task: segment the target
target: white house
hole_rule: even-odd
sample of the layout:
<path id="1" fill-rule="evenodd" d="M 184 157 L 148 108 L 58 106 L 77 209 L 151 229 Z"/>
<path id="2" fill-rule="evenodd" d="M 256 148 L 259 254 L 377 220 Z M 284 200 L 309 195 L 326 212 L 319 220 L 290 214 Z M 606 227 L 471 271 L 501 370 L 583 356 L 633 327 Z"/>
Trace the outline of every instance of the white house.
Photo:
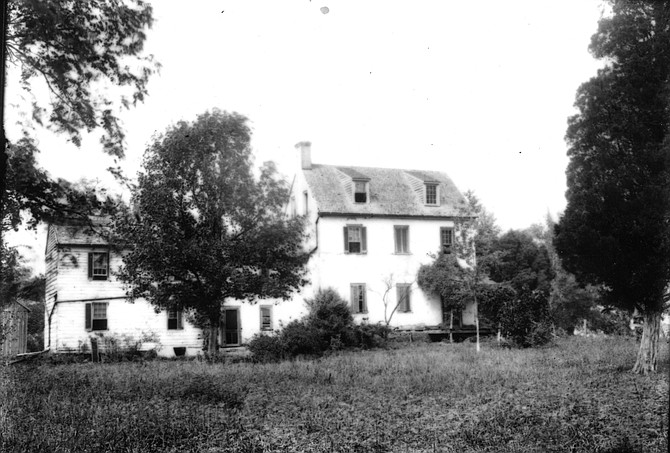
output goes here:
<path id="1" fill-rule="evenodd" d="M 374 323 L 386 321 L 384 298 L 386 292 L 387 316 L 400 300 L 399 306 L 390 323 L 393 327 L 412 329 L 439 325 L 444 321 L 440 299 L 423 293 L 415 283 L 420 265 L 430 263 L 441 248 L 450 247 L 454 239 L 455 221 L 466 206 L 466 200 L 446 173 L 434 171 L 324 165 L 311 163 L 311 143 L 303 142 L 297 144 L 299 167 L 292 184 L 291 199 L 288 208 L 292 215 L 308 215 L 314 254 L 309 264 L 311 285 L 302 292 L 309 296 L 317 288 L 333 287 L 349 302 L 356 321 Z M 474 325 L 475 306 L 468 306 L 456 321 L 458 325 Z"/>
<path id="2" fill-rule="evenodd" d="M 442 324 L 443 316 L 440 300 L 423 293 L 416 285 L 417 270 L 442 248 L 451 246 L 454 236 L 455 220 L 465 205 L 465 199 L 448 176 L 442 172 L 377 168 L 351 167 L 312 164 L 310 143 L 302 142 L 297 145 L 299 166 L 293 179 L 290 200 L 286 208 L 290 215 L 307 215 L 310 240 L 307 245 L 313 252 L 309 264 L 311 283 L 289 301 L 266 300 L 254 304 L 233 300 L 224 302 L 220 341 L 223 346 L 239 346 L 259 332 L 275 330 L 306 313 L 304 299 L 311 297 L 318 288 L 332 287 L 349 302 L 356 322 L 385 322 L 397 302 L 401 301 L 389 325 L 400 328 L 419 329 Z M 121 256 L 87 225 L 71 223 L 66 225 L 49 225 L 46 252 L 47 282 L 46 287 L 45 343 L 53 352 L 71 352 L 81 350 L 95 336 L 114 337 L 132 342 L 142 338 L 160 343 L 160 355 L 196 354 L 203 349 L 202 331 L 190 324 L 188 313 L 157 311 L 146 301 L 127 302 L 122 284 L 115 279 L 115 271 L 122 263 Z M 463 325 L 474 325 L 474 307 L 468 306 L 456 321 Z M 93 219 L 95 227 L 104 228 L 105 219 Z"/>

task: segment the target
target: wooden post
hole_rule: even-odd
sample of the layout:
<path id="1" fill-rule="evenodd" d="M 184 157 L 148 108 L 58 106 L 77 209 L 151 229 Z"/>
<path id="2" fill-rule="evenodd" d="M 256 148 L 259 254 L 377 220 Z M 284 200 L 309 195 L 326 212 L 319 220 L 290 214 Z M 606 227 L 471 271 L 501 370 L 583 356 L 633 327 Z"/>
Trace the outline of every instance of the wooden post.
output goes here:
<path id="1" fill-rule="evenodd" d="M 98 343 L 97 338 L 93 337 L 90 338 L 91 348 L 91 357 L 93 362 L 99 362 L 99 354 Z"/>

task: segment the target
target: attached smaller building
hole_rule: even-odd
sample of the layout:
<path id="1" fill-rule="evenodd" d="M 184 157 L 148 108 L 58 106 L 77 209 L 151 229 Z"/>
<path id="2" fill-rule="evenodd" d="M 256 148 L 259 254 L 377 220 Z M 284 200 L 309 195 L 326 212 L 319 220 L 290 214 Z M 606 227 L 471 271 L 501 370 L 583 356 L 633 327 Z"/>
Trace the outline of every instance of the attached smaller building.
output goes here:
<path id="1" fill-rule="evenodd" d="M 123 283 L 117 280 L 114 274 L 122 264 L 122 256 L 111 249 L 100 233 L 106 228 L 108 221 L 103 218 L 92 218 L 92 225 L 74 221 L 62 225 L 51 224 L 48 228 L 46 251 L 46 281 L 45 346 L 53 352 L 89 352 L 90 338 L 96 338 L 103 349 L 106 341 L 114 341 L 121 346 L 159 345 L 158 354 L 168 356 L 179 354 L 195 354 L 202 349 L 201 331 L 188 322 L 186 315 L 180 311 L 158 311 L 145 300 L 140 299 L 131 304 L 127 299 Z"/>

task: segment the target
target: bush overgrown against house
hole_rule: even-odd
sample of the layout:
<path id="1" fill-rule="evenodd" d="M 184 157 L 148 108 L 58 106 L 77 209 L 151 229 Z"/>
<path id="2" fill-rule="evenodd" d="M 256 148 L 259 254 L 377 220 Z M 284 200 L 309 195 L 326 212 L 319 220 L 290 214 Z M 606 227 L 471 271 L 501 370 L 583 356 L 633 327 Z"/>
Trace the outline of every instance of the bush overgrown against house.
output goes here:
<path id="1" fill-rule="evenodd" d="M 304 319 L 293 321 L 285 326 L 280 331 L 270 334 L 263 334 L 255 335 L 249 343 L 248 348 L 252 352 L 254 360 L 261 362 L 275 361 L 300 356 L 320 356 L 328 351 L 332 351 L 355 347 L 370 348 L 384 346 L 388 334 L 388 328 L 380 324 L 371 324 L 355 325 L 348 303 L 332 288 L 318 290 L 313 299 L 306 300 L 308 314 Z"/>

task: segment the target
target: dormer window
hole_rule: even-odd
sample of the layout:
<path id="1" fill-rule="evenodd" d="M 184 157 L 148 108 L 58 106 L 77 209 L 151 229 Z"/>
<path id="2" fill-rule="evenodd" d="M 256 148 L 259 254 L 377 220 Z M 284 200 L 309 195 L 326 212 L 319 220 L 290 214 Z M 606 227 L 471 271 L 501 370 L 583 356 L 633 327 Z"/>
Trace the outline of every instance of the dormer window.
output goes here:
<path id="1" fill-rule="evenodd" d="M 368 203 L 368 181 L 354 181 L 354 203 Z"/>
<path id="2" fill-rule="evenodd" d="M 425 204 L 428 205 L 437 206 L 439 198 L 438 195 L 438 184 L 425 184 Z"/>

